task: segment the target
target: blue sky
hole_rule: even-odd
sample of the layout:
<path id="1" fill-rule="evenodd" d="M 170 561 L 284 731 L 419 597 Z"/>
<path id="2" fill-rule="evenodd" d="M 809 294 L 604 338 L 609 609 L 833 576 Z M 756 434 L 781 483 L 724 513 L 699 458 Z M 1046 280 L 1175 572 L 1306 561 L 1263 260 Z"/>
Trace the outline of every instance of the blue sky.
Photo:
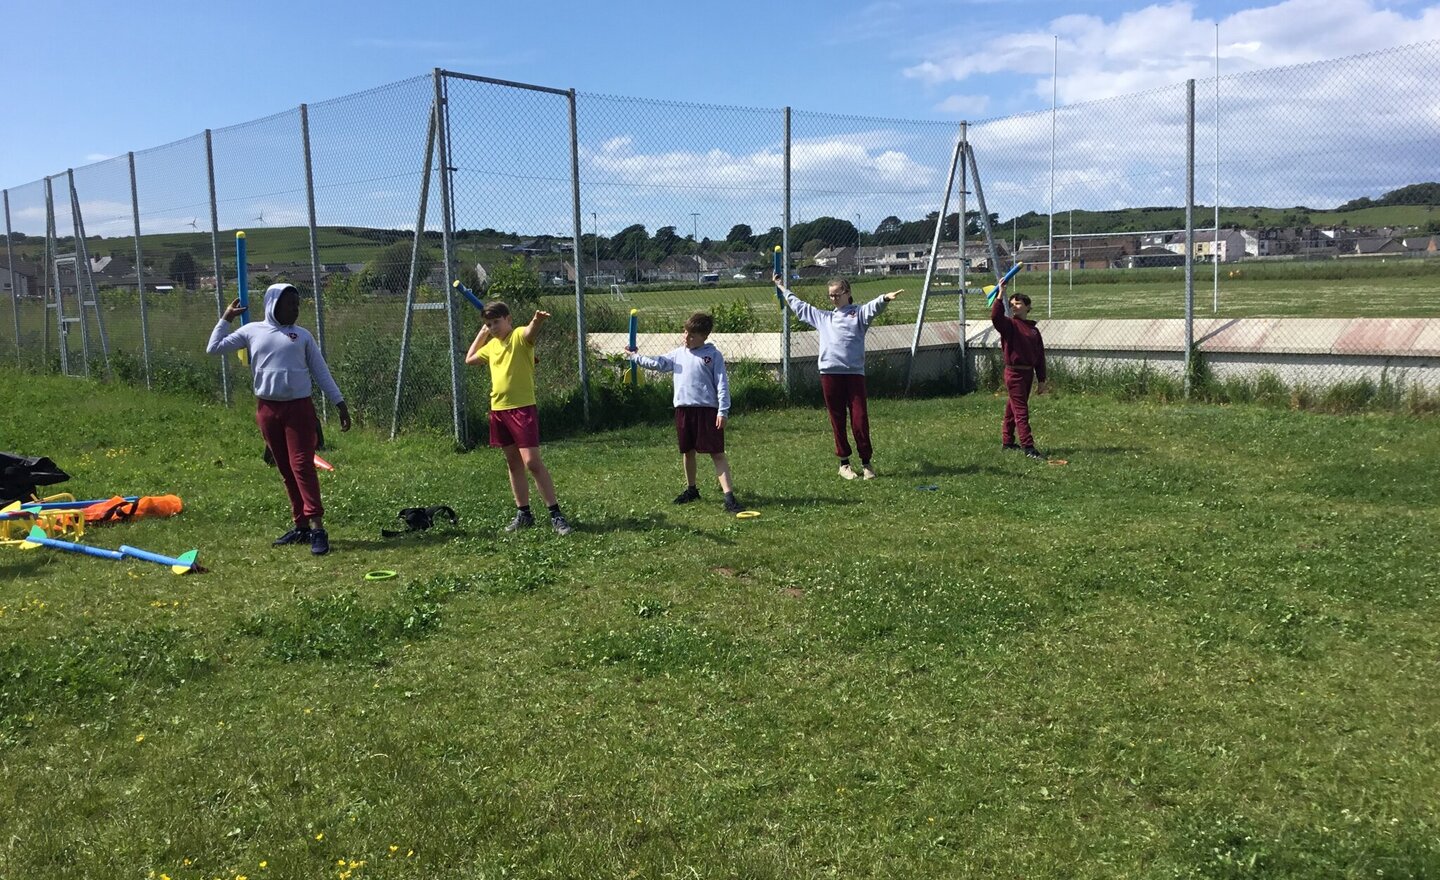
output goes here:
<path id="1" fill-rule="evenodd" d="M 56 8 L 11 0 L 4 12 L 3 66 L 9 73 L 9 126 L 0 155 L 0 186 L 13 187 L 52 174 L 282 112 L 444 68 L 607 95 L 762 108 L 792 107 L 826 113 L 941 121 L 990 119 L 1050 109 L 1052 59 L 1058 37 L 1059 78 L 1054 84 L 1061 106 L 1174 87 L 1186 79 L 1213 77 L 1218 23 L 1222 77 L 1277 66 L 1304 64 L 1440 38 L 1440 3 L 1417 0 L 1215 0 L 1201 4 L 1131 0 L 1017 3 L 997 0 L 671 4 L 667 15 L 653 2 L 450 3 L 310 2 L 181 3 L 157 0 L 135 5 L 61 1 Z M 586 145 L 587 169 L 676 166 L 715 150 L 697 141 L 647 152 L 640 126 L 618 124 Z M 858 126 L 843 149 L 859 149 L 863 173 L 909 179 L 933 191 L 936 162 L 881 144 L 886 135 L 876 126 Z M 768 146 L 732 145 L 720 134 L 725 172 L 768 153 Z M 647 222 L 696 222 L 677 201 Z M 854 198 L 824 209 L 837 216 L 871 210 Z M 1294 199 L 1331 197 L 1317 187 L 1294 187 Z M 816 154 L 835 155 L 835 140 L 813 136 Z M 266 209 L 257 196 L 234 208 L 237 214 Z M 171 212 L 182 225 L 194 213 L 186 203 Z M 599 195 L 586 208 L 607 207 Z"/>

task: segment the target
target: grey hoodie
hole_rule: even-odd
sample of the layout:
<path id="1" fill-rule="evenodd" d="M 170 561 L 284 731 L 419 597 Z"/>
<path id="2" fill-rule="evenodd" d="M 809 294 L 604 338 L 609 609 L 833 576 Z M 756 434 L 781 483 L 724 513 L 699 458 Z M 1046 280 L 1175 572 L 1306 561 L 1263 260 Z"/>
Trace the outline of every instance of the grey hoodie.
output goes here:
<path id="1" fill-rule="evenodd" d="M 716 407 L 719 416 L 727 416 L 731 405 L 727 373 L 723 356 L 714 346 L 707 342 L 693 350 L 681 346 L 662 356 L 653 357 L 637 355 L 634 362 L 647 369 L 674 374 L 673 406 L 699 406 Z"/>
<path id="2" fill-rule="evenodd" d="M 231 334 L 229 322 L 218 320 L 206 347 L 207 354 L 223 354 L 244 349 L 249 349 L 255 395 L 263 400 L 286 401 L 310 397 L 312 393 L 312 374 L 331 403 L 341 403 L 343 398 L 331 375 L 315 340 L 307 330 L 296 325 L 280 325 L 274 317 L 274 308 L 282 292 L 292 285 L 270 284 L 264 295 L 264 321 L 247 323 Z"/>

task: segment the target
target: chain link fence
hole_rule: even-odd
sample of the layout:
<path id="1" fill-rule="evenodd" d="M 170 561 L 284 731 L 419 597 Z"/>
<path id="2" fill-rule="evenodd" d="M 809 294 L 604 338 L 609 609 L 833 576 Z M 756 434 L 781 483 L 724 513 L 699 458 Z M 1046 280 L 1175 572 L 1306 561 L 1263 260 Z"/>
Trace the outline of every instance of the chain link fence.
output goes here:
<path id="1" fill-rule="evenodd" d="M 922 380 L 957 388 L 995 380 L 995 344 L 982 287 L 1017 261 L 1024 267 L 1007 288 L 1030 296 L 1062 375 L 1144 382 L 1148 374 L 1281 388 L 1360 381 L 1436 387 L 1440 305 L 1434 294 L 1440 239 L 1435 161 L 1440 119 L 1422 109 L 1440 60 L 1440 44 L 1429 43 L 1335 61 L 1215 78 L 1011 117 L 958 124 L 654 101 L 511 83 L 443 71 L 239 125 L 6 189 L 5 283 L 13 332 L 0 334 L 0 360 L 23 367 L 190 390 L 232 402 L 250 393 L 246 369 L 203 354 L 205 335 L 238 286 L 234 232 L 247 231 L 249 285 L 256 299 L 275 280 L 296 284 L 341 388 L 363 421 L 450 430 L 461 443 L 480 439 L 489 376 L 460 362 L 481 322 L 456 281 L 484 300 L 507 300 L 522 323 L 535 308 L 550 312 L 538 378 L 545 406 L 594 424 L 624 373 L 615 359 L 635 313 L 642 352 L 671 349 L 692 311 L 715 316 L 717 345 L 743 372 L 790 392 L 809 385 L 814 369 L 814 334 L 780 308 L 770 278 L 778 246 L 793 290 L 822 307 L 828 278 L 850 277 L 857 302 L 905 289 L 871 333 L 873 385 L 883 393 Z"/>

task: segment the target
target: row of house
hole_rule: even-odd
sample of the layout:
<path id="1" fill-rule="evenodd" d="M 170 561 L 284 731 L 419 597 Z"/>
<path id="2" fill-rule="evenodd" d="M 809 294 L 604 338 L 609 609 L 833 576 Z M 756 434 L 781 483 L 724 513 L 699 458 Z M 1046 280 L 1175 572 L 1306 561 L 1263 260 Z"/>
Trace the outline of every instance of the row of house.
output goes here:
<path id="1" fill-rule="evenodd" d="M 1407 234 L 1393 229 L 1327 229 L 1314 226 L 1258 229 L 1195 230 L 1191 243 L 1196 261 L 1228 263 L 1247 258 L 1292 257 L 1426 256 L 1440 254 L 1440 236 Z M 994 243 L 1002 269 L 1017 261 L 1044 266 L 1053 258 L 1055 269 L 1132 268 L 1179 266 L 1185 262 L 1185 234 L 1167 231 L 1114 235 L 1061 236 L 1053 243 L 1021 240 L 1013 248 L 1000 239 Z M 769 256 L 755 250 L 672 255 L 658 262 L 643 259 L 582 261 L 585 283 L 591 287 L 631 281 L 644 283 L 675 282 L 711 283 L 732 279 L 761 279 L 769 275 Z M 802 278 L 835 275 L 899 275 L 925 272 L 932 248 L 928 242 L 880 246 L 824 248 L 809 261 L 794 252 L 791 265 L 803 265 L 795 274 Z M 506 248 L 513 253 L 524 254 L 545 283 L 556 286 L 572 286 L 577 275 L 573 260 L 557 258 L 568 241 L 546 240 Z M 0 295 L 38 296 L 42 288 L 40 264 L 18 259 L 10 268 L 0 252 Z M 137 283 L 134 261 L 121 254 L 92 258 L 91 271 L 97 287 L 133 288 Z M 310 263 L 250 263 L 251 288 L 267 278 L 311 278 Z M 991 254 L 984 241 L 968 241 L 964 258 L 968 270 L 990 271 Z M 940 245 L 935 270 L 953 274 L 960 268 L 957 243 Z M 146 267 L 139 280 L 147 290 L 164 292 L 178 286 L 172 278 Z M 363 271 L 363 263 L 322 264 L 321 283 Z M 425 281 L 436 287 L 444 285 L 443 270 L 436 268 Z M 198 289 L 213 290 L 213 277 L 200 276 Z M 488 280 L 488 268 L 475 264 L 482 285 Z"/>

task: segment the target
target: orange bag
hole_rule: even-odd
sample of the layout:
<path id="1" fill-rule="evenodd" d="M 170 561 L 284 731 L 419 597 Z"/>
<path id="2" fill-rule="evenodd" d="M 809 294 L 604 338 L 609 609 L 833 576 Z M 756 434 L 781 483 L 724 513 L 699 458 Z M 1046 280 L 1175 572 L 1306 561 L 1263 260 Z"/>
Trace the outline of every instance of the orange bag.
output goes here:
<path id="1" fill-rule="evenodd" d="M 94 504 L 84 509 L 84 518 L 87 523 L 96 524 L 123 521 L 145 516 L 168 517 L 178 514 L 183 508 L 181 497 L 174 495 L 143 496 L 133 501 L 127 501 L 121 496 L 115 496 L 108 500 Z"/>

